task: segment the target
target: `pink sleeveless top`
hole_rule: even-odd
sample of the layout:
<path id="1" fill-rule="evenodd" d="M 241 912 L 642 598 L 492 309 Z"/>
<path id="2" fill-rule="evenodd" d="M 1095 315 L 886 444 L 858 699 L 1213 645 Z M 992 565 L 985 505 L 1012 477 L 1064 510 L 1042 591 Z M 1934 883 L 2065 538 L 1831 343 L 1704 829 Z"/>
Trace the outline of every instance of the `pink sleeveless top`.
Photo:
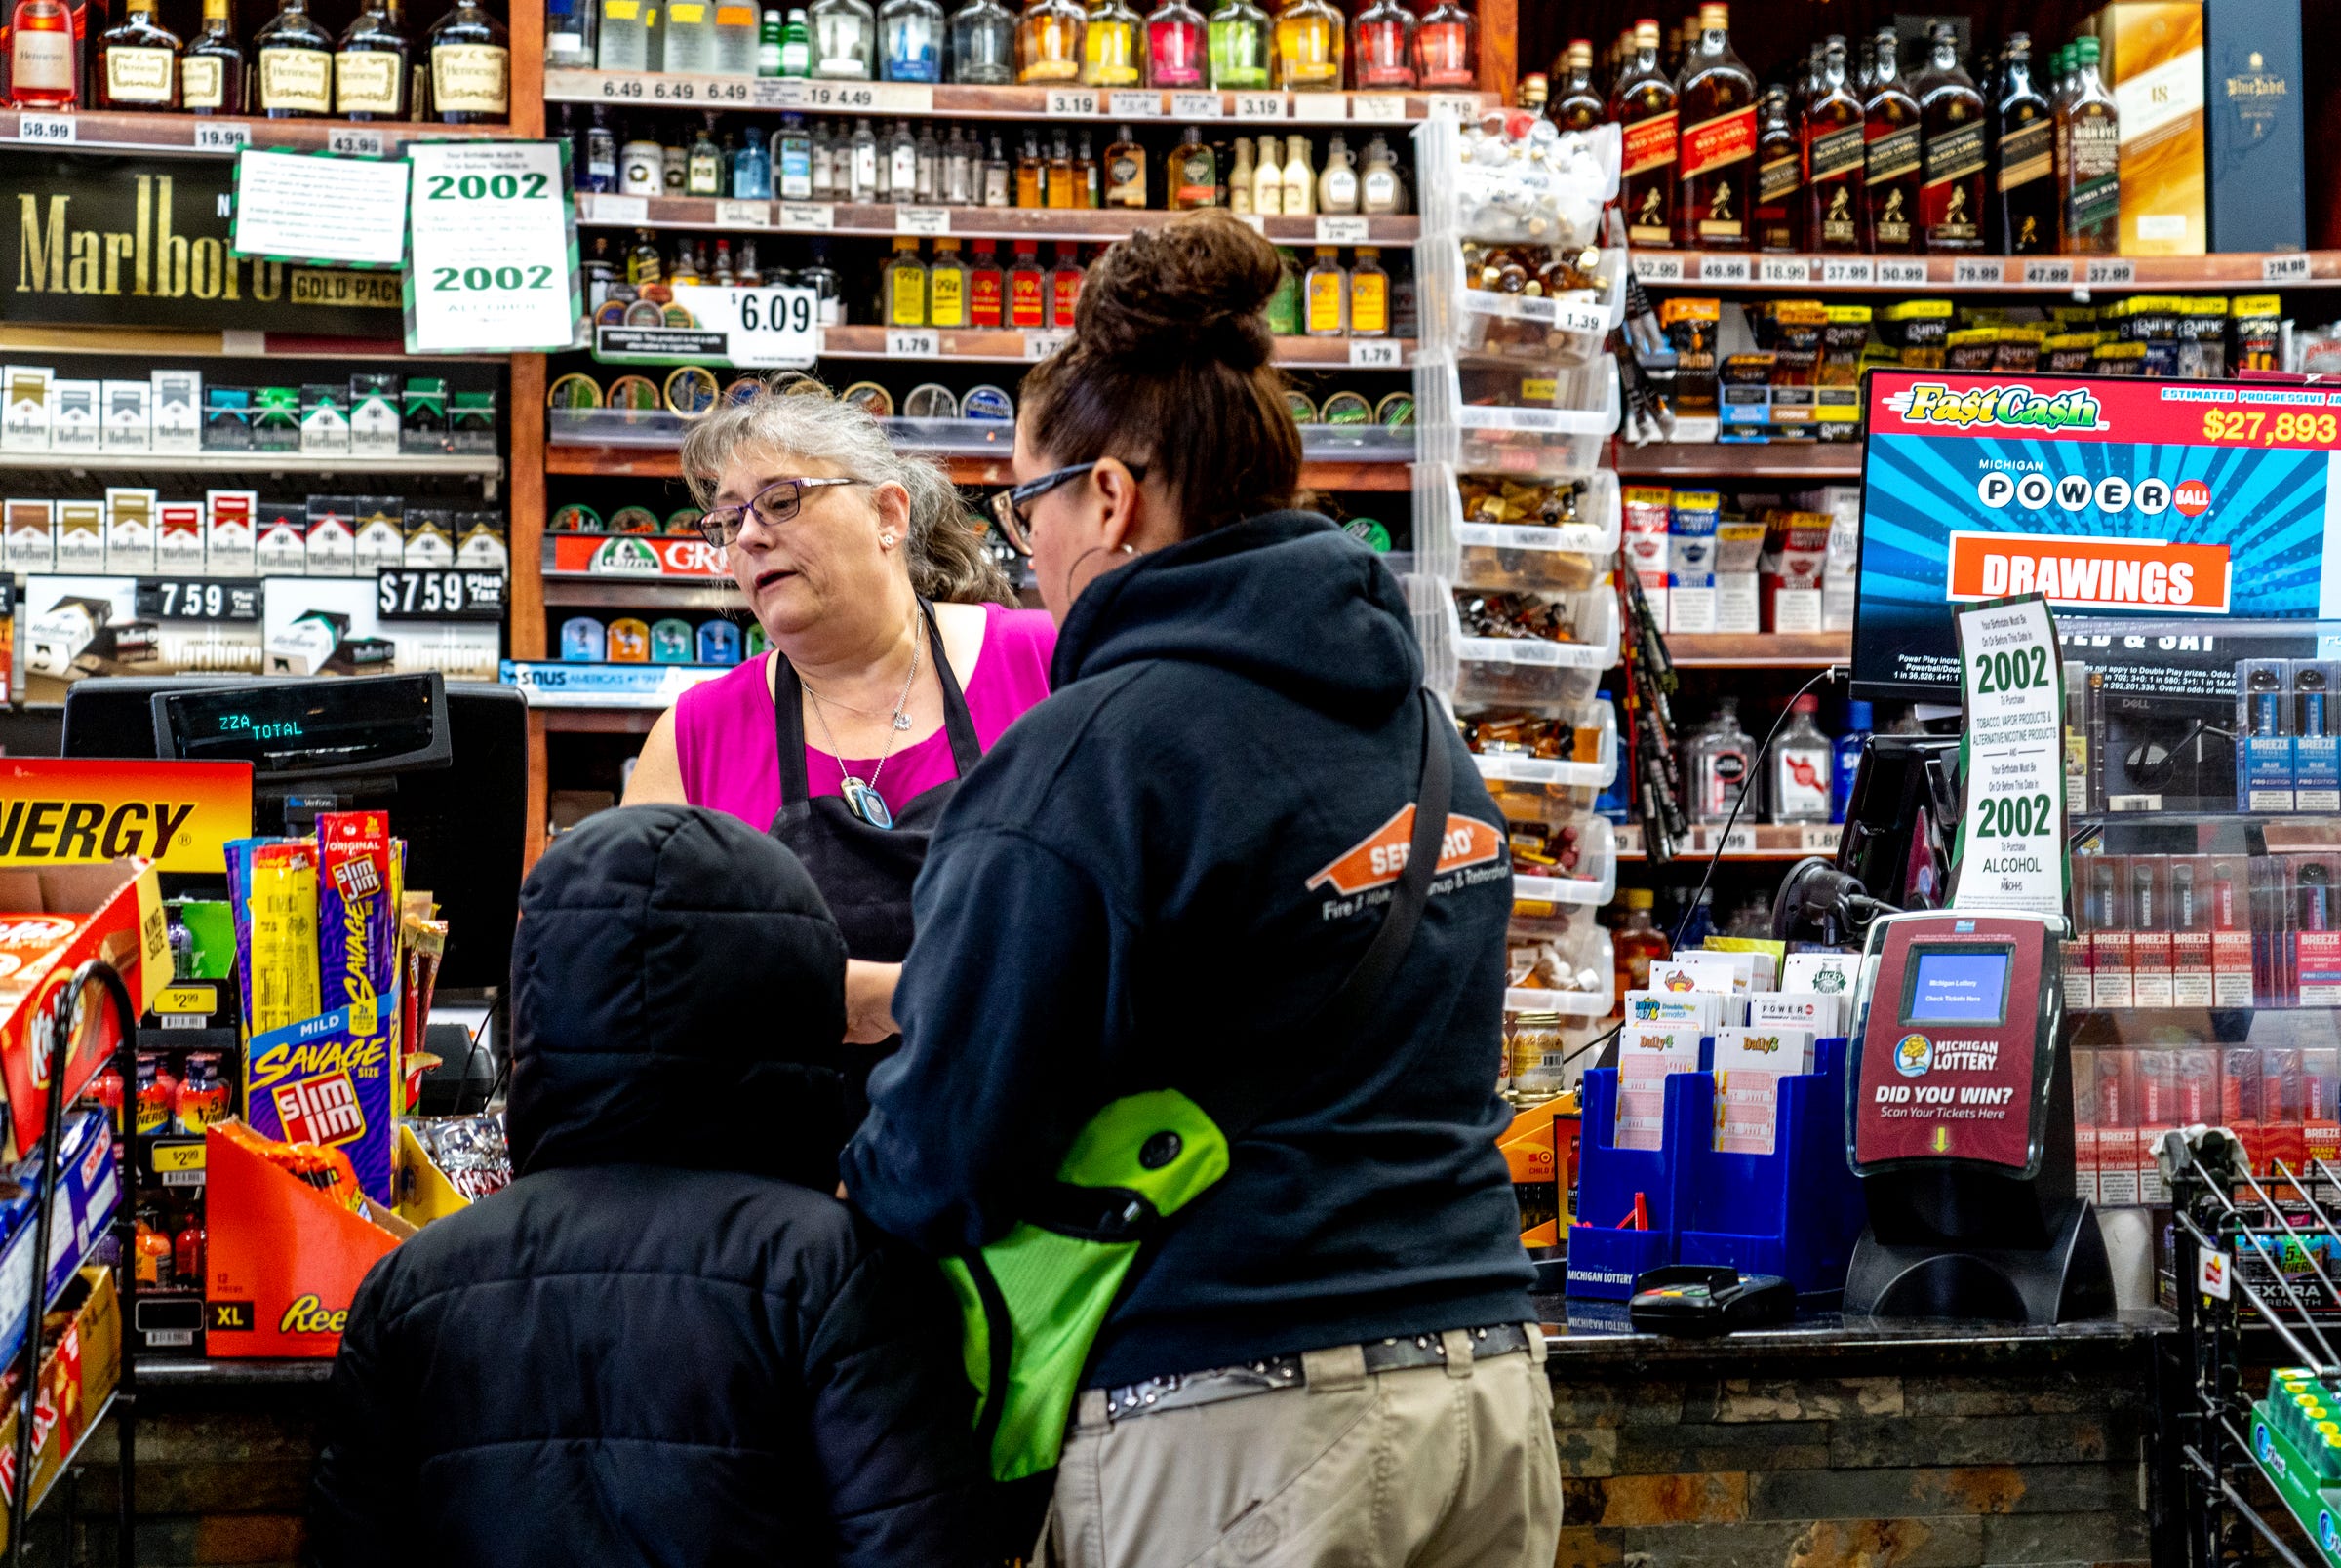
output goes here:
<path id="1" fill-rule="evenodd" d="M 781 804 L 773 697 L 766 687 L 767 657 L 758 657 L 686 691 L 675 706 L 675 741 L 689 804 L 731 813 L 760 831 L 768 830 Z M 1050 695 L 1049 673 L 1057 633 L 1049 613 L 986 605 L 983 637 L 974 666 L 963 679 L 963 692 L 979 745 L 986 751 L 1020 715 Z M 897 812 L 913 798 L 957 776 L 947 729 L 939 727 L 932 736 L 892 753 L 877 783 L 882 796 Z M 807 773 L 813 795 L 840 796 L 845 769 L 837 758 L 807 744 Z M 849 762 L 854 775 L 868 780 L 876 759 L 855 759 Z"/>

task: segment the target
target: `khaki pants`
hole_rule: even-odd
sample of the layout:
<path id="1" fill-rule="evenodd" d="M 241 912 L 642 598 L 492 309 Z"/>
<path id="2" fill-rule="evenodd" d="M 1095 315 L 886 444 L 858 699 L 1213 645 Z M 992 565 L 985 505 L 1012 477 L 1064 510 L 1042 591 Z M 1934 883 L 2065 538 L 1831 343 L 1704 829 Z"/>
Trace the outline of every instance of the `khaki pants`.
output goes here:
<path id="1" fill-rule="evenodd" d="M 1532 1352 L 1471 1361 L 1467 1337 L 1448 1335 L 1448 1364 L 1368 1375 L 1355 1346 L 1307 1355 L 1307 1386 L 1107 1424 L 1100 1392 L 1086 1393 L 1064 1448 L 1042 1562 L 1056 1568 L 1545 1568 L 1556 1556 L 1562 1499 L 1542 1340 L 1531 1333 Z"/>

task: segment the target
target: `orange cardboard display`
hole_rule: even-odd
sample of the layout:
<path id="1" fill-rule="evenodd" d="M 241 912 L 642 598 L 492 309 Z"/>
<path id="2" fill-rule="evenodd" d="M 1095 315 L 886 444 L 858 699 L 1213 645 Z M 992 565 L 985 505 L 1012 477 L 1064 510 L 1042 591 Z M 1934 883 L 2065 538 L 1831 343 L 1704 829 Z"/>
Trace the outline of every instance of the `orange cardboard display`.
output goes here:
<path id="1" fill-rule="evenodd" d="M 330 1357 L 336 1353 L 351 1301 L 373 1263 L 415 1233 L 415 1228 L 382 1206 L 368 1201 L 361 1215 L 214 1128 L 206 1134 L 207 1214 L 206 1344 L 212 1357 Z"/>
<path id="2" fill-rule="evenodd" d="M 121 1362 L 122 1335 L 119 1306 L 110 1270 L 99 1265 L 80 1271 L 89 1287 L 68 1327 L 43 1359 L 34 1410 L 33 1500 L 36 1506 L 52 1487 L 69 1455 L 89 1430 L 117 1386 Z M 0 1549 L 6 1548 L 9 1517 L 6 1502 L 12 1496 L 18 1411 L 12 1402 L 0 1422 Z"/>

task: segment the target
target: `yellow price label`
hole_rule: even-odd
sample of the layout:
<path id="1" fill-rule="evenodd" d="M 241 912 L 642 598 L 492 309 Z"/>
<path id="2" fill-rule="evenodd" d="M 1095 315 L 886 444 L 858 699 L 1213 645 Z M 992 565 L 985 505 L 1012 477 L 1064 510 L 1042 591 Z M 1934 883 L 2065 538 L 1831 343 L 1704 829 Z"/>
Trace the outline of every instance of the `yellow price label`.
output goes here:
<path id="1" fill-rule="evenodd" d="M 153 1165 L 158 1174 L 198 1171 L 206 1168 L 206 1145 L 198 1141 L 193 1143 L 157 1145 L 152 1152 Z"/>
<path id="2" fill-rule="evenodd" d="M 208 987 L 174 985 L 164 988 L 156 997 L 151 1010 L 158 1015 L 208 1015 L 218 1010 L 218 995 Z"/>

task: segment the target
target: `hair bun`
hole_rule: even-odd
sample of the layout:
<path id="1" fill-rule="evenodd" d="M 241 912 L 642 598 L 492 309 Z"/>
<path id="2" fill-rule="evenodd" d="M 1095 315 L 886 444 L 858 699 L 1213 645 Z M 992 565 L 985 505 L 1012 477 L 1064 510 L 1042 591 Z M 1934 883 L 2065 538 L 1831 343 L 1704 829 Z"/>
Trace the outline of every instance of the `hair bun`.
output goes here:
<path id="1" fill-rule="evenodd" d="M 1101 356 L 1146 358 L 1180 363 L 1223 362 L 1244 372 L 1259 368 L 1272 358 L 1273 342 L 1263 312 L 1282 281 L 1283 264 L 1274 247 L 1260 234 L 1222 210 L 1210 209 L 1185 215 L 1113 245 L 1091 268 L 1076 308 L 1076 340 L 1082 348 Z"/>

